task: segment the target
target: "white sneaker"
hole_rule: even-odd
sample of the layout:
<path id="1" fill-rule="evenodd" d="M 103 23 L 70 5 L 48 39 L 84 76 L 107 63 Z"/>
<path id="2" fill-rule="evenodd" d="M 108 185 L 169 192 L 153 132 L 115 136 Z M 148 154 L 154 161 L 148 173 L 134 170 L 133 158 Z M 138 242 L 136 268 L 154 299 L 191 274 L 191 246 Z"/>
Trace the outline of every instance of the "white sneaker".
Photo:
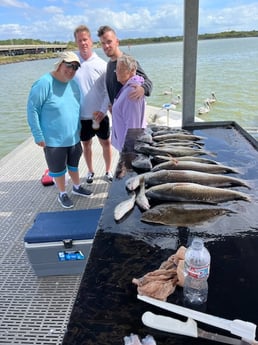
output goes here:
<path id="1" fill-rule="evenodd" d="M 92 172 L 88 172 L 87 177 L 86 175 L 86 180 L 87 184 L 92 184 L 93 182 L 94 173 Z"/>
<path id="2" fill-rule="evenodd" d="M 113 179 L 113 174 L 110 172 L 106 172 L 105 176 L 105 180 L 110 183 L 112 183 Z"/>

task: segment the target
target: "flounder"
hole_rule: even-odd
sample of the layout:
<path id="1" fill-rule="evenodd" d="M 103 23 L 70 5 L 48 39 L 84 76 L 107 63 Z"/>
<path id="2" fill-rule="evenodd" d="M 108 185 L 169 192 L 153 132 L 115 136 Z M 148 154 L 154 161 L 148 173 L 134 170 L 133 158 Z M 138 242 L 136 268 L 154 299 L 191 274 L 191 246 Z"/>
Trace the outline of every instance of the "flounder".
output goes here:
<path id="1" fill-rule="evenodd" d="M 234 212 L 228 209 L 224 208 L 215 207 L 210 205 L 202 205 L 200 208 L 200 205 L 183 203 L 167 203 L 158 205 L 144 212 L 141 217 L 141 221 L 149 223 L 153 223 L 166 225 L 173 226 L 184 226 L 199 225 L 207 221 L 210 221 L 219 216 L 226 215 Z"/>

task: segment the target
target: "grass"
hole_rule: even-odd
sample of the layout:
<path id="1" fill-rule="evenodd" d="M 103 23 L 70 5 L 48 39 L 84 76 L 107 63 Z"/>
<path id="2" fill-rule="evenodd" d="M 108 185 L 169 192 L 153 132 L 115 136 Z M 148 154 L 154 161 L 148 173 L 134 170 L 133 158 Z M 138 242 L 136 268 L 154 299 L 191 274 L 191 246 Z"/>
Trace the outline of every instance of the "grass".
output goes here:
<path id="1" fill-rule="evenodd" d="M 44 53 L 42 54 L 29 54 L 10 56 L 0 56 L 0 65 L 5 64 L 15 63 L 20 62 L 36 60 L 45 59 L 55 58 L 58 56 L 57 53 Z"/>

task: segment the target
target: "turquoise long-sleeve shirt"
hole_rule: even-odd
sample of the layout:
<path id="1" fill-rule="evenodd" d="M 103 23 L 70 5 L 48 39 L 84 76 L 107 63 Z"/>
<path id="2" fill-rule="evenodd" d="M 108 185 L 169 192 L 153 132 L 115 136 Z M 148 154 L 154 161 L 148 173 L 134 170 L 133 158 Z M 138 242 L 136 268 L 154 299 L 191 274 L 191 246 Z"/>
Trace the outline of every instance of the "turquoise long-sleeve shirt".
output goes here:
<path id="1" fill-rule="evenodd" d="M 77 83 L 73 80 L 66 83 L 60 81 L 53 77 L 51 73 L 47 73 L 33 84 L 28 98 L 27 107 L 27 118 L 33 136 L 36 143 L 45 142 L 46 146 L 55 147 L 68 147 L 77 144 L 80 140 L 80 91 Z"/>

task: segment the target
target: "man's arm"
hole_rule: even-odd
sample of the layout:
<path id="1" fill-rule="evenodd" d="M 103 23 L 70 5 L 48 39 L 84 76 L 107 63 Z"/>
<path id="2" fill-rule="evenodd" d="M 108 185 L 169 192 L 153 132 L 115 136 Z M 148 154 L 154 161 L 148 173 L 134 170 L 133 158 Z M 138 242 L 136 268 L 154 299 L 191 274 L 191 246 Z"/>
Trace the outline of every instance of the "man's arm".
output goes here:
<path id="1" fill-rule="evenodd" d="M 137 69 L 136 74 L 143 77 L 144 78 L 144 82 L 142 86 L 143 87 L 145 96 L 150 96 L 151 94 L 153 85 L 151 80 L 148 77 L 142 68 L 138 61 L 137 62 Z"/>

